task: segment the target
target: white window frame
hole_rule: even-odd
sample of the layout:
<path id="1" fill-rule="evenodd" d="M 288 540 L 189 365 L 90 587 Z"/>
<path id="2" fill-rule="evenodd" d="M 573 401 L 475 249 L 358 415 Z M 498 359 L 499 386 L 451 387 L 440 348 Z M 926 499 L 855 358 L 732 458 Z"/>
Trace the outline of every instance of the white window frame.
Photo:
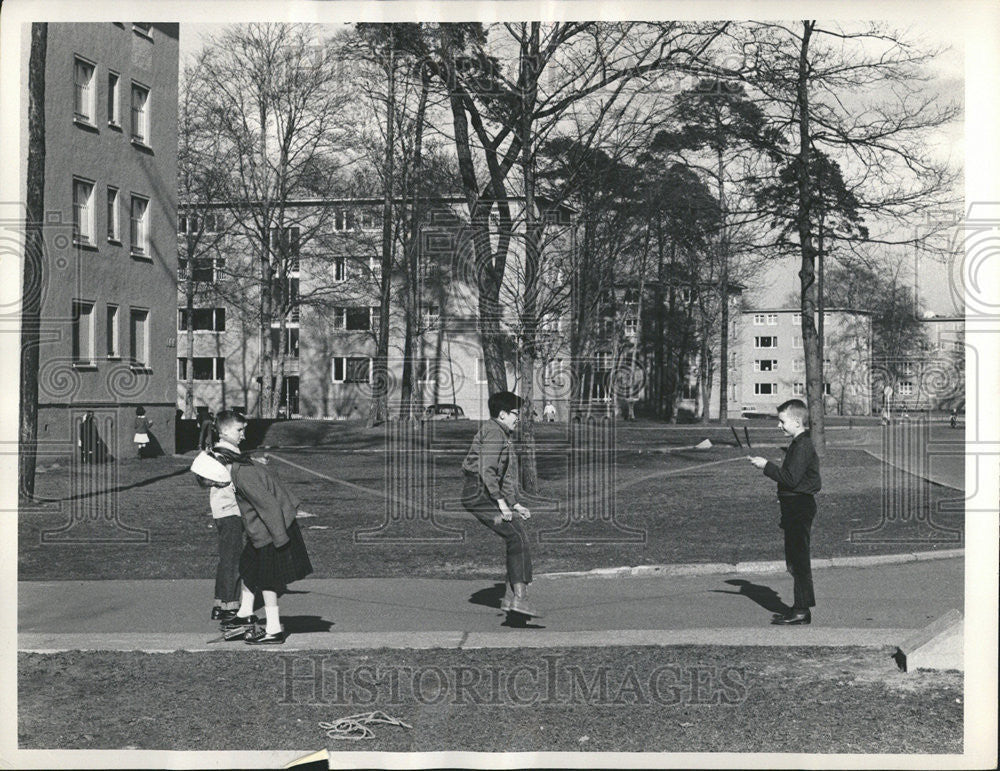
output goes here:
<path id="1" fill-rule="evenodd" d="M 778 314 L 774 313 L 767 313 L 766 316 L 766 325 L 771 326 L 776 326 L 778 323 Z"/>
<path id="2" fill-rule="evenodd" d="M 793 384 L 793 396 L 805 396 L 805 384 L 803 383 L 797 382 Z"/>
<path id="3" fill-rule="evenodd" d="M 792 363 L 792 372 L 805 372 L 805 364 L 804 360 L 799 359 L 795 359 Z"/>
<path id="4" fill-rule="evenodd" d="M 150 199 L 132 192 L 130 202 L 130 253 L 135 256 L 151 259 L 149 231 L 149 209 Z M 144 204 L 141 216 L 137 218 L 134 213 L 137 201 Z"/>
<path id="5" fill-rule="evenodd" d="M 899 396 L 912 396 L 914 393 L 914 386 L 912 381 L 900 381 L 899 386 Z"/>
<path id="6" fill-rule="evenodd" d="M 801 326 L 802 320 L 802 316 L 801 311 L 797 313 L 793 313 L 792 318 L 792 323 L 797 326 Z"/>
<path id="7" fill-rule="evenodd" d="M 774 371 L 778 369 L 778 360 L 772 359 L 763 359 L 765 360 L 755 359 L 753 366 L 753 372 Z M 770 363 L 771 367 L 765 370 L 762 366 L 765 361 Z"/>
<path id="8" fill-rule="evenodd" d="M 129 358 L 130 365 L 134 369 L 149 370 L 151 314 L 148 308 L 132 306 L 129 312 L 129 341 L 130 345 Z M 137 357 L 137 340 L 134 320 L 138 314 L 144 314 L 142 328 L 142 358 Z"/>
<path id="9" fill-rule="evenodd" d="M 333 283 L 341 283 L 346 282 L 348 273 L 347 268 L 348 259 L 344 256 L 334 257 L 334 268 Z"/>
<path id="10" fill-rule="evenodd" d="M 74 94 L 73 115 L 75 121 L 83 123 L 89 126 L 95 126 L 96 97 L 96 79 L 97 67 L 95 63 L 78 55 L 74 55 L 73 76 Z M 85 83 L 81 82 L 80 75 L 86 68 L 90 69 L 89 75 Z"/>
<path id="11" fill-rule="evenodd" d="M 761 326 L 765 324 L 765 320 L 766 318 L 765 314 L 753 314 L 753 325 L 757 326 Z"/>
<path id="12" fill-rule="evenodd" d="M 73 209 L 74 240 L 76 244 L 95 245 L 95 226 L 94 193 L 96 186 L 94 181 L 74 176 L 72 193 Z M 85 201 L 81 203 L 79 192 L 87 190 Z"/>
<path id="13" fill-rule="evenodd" d="M 754 391 L 755 395 L 759 395 L 776 396 L 778 392 L 778 383 L 764 383 L 754 382 Z M 769 386 L 771 390 L 767 393 L 763 392 L 762 387 L 764 386 Z"/>
<path id="14" fill-rule="evenodd" d="M 484 357 L 481 356 L 476 358 L 476 366 L 475 381 L 477 385 L 487 384 L 488 382 Z"/>
<path id="15" fill-rule="evenodd" d="M 420 309 L 420 314 L 422 329 L 426 330 L 435 328 L 440 322 L 441 314 L 441 310 L 439 305 L 435 303 L 422 303 Z"/>
<path id="16" fill-rule="evenodd" d="M 430 357 L 422 356 L 415 359 L 416 369 L 413 379 L 415 383 L 423 385 L 433 384 L 437 377 L 429 376 L 431 369 L 431 361 Z"/>
<path id="17" fill-rule="evenodd" d="M 369 258 L 369 270 L 373 280 L 381 281 L 381 256 L 370 255 Z"/>
<path id="18" fill-rule="evenodd" d="M 192 380 L 195 382 L 222 382 L 225 378 L 225 357 L 199 356 L 191 357 L 192 369 Z M 194 377 L 194 361 L 199 360 L 203 361 L 207 359 L 212 362 L 211 369 L 211 377 L 207 378 Z M 188 357 L 177 357 L 177 377 L 179 381 L 187 381 L 187 372 L 186 372 Z M 220 367 L 220 360 L 222 364 Z"/>
<path id="19" fill-rule="evenodd" d="M 150 118 L 151 90 L 148 86 L 134 80 L 131 82 L 130 99 L 130 126 L 131 142 L 146 147 L 150 147 L 150 130 L 151 122 Z M 145 92 L 145 98 L 140 109 L 136 110 L 136 91 Z"/>
<path id="20" fill-rule="evenodd" d="M 115 128 L 120 128 L 120 90 L 121 78 L 119 73 L 111 70 L 108 70 L 108 90 L 107 94 L 108 120 L 108 125 Z"/>
<path id="21" fill-rule="evenodd" d="M 110 360 L 117 360 L 121 358 L 120 337 L 120 305 L 109 303 L 106 306 L 105 330 L 106 334 L 106 358 Z"/>
<path id="22" fill-rule="evenodd" d="M 347 363 L 348 359 L 363 358 L 366 357 L 341 356 L 331 358 L 331 382 L 341 384 L 357 385 L 360 383 L 349 383 L 346 379 Z M 368 373 L 366 383 L 371 383 L 372 371 L 372 358 L 367 356 L 368 364 Z M 336 361 L 342 362 L 342 370 L 343 378 L 337 379 L 336 375 Z"/>
<path id="23" fill-rule="evenodd" d="M 210 310 L 212 313 L 212 325 L 210 329 L 204 329 L 192 328 L 193 334 L 218 334 L 226 331 L 225 324 L 225 308 L 213 306 L 211 307 L 197 307 L 193 308 L 194 312 Z M 177 317 L 177 332 L 187 332 L 184 320 L 184 314 L 187 310 L 186 307 L 179 307 Z"/>
<path id="24" fill-rule="evenodd" d="M 120 202 L 121 198 L 119 188 L 108 184 L 107 189 L 107 240 L 112 243 L 121 245 L 120 220 Z"/>
<path id="25" fill-rule="evenodd" d="M 761 350 L 765 349 L 770 350 L 778 347 L 777 338 L 776 336 L 755 336 L 754 347 L 757 350 Z M 766 340 L 771 342 L 767 345 L 763 345 L 761 341 Z"/>
<path id="26" fill-rule="evenodd" d="M 73 367 L 95 367 L 95 302 L 79 299 L 73 299 L 72 304 L 72 344 L 75 349 L 73 353 Z"/>
<path id="27" fill-rule="evenodd" d="M 803 349 L 803 341 L 801 335 L 793 335 L 792 347 L 795 349 Z"/>

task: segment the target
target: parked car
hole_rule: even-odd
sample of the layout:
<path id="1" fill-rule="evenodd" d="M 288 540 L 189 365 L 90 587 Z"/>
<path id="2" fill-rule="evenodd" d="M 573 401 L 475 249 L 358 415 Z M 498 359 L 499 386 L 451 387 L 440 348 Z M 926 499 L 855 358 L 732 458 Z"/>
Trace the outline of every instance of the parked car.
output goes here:
<path id="1" fill-rule="evenodd" d="M 464 410 L 459 406 L 455 404 L 433 404 L 425 408 L 421 416 L 421 420 L 434 420 L 465 419 Z"/>

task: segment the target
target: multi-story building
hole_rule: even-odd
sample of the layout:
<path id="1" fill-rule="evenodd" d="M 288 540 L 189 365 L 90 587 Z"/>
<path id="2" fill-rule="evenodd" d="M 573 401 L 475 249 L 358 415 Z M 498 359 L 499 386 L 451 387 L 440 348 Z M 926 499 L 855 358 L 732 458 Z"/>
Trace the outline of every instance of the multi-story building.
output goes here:
<path id="1" fill-rule="evenodd" d="M 964 365 L 965 352 L 964 335 L 964 318 L 960 316 L 939 316 L 929 313 L 919 318 L 923 336 L 917 351 L 902 356 L 897 360 L 875 362 L 875 393 L 876 409 L 884 409 L 886 405 L 884 390 L 887 385 L 892 390 L 889 408 L 907 411 L 939 410 L 963 407 L 965 394 Z"/>
<path id="2" fill-rule="evenodd" d="M 801 327 L 801 314 L 798 310 L 777 308 L 742 311 L 742 332 L 734 349 L 734 365 L 740 368 L 742 373 L 739 396 L 742 412 L 773 413 L 779 404 L 791 398 L 806 398 L 806 372 Z M 827 414 L 869 415 L 872 407 L 872 334 L 871 315 L 869 311 L 833 308 L 824 310 L 824 384 Z"/>
<path id="3" fill-rule="evenodd" d="M 272 249 L 283 248 L 287 254 L 288 296 L 296 299 L 283 324 L 271 323 L 273 349 L 287 352 L 283 358 L 275 356 L 275 372 L 280 364 L 284 372 L 279 382 L 281 411 L 289 416 L 342 419 L 366 417 L 370 404 L 373 359 L 376 349 L 381 273 L 381 198 L 296 201 L 287 208 L 285 225 L 271 233 Z M 190 266 L 181 258 L 177 300 L 177 407 L 184 408 L 187 384 L 186 301 L 185 286 L 188 268 L 195 270 L 198 288 L 194 312 L 193 407 L 210 409 L 241 408 L 251 415 L 258 413 L 261 379 L 261 330 L 258 287 L 244 237 L 227 224 L 225 206 L 213 207 L 210 222 L 197 221 L 194 207 L 182 208 L 178 222 L 181 250 L 190 229 L 224 232 L 216 252 Z M 418 404 L 456 403 L 470 419 L 487 416 L 487 380 L 479 333 L 475 262 L 469 229 L 463 220 L 464 198 L 437 198 L 420 230 L 417 305 L 413 313 L 413 397 Z M 389 399 L 392 404 L 401 396 L 406 318 L 402 277 L 394 272 L 389 334 Z M 517 236 L 511 242 L 500 298 L 502 327 L 511 341 L 515 333 L 523 280 L 523 246 Z M 566 248 L 558 232 L 567 230 L 569 211 L 560 207 L 548 225 L 547 253 Z M 513 387 L 518 376 L 513 344 L 507 347 L 508 387 Z M 536 383 L 542 386 L 544 366 L 553 358 L 539 359 Z M 551 282 L 543 282 L 542 297 L 552 292 Z M 323 228 L 315 228 L 321 209 Z M 551 328 L 550 319 L 541 319 L 542 327 Z"/>
<path id="4" fill-rule="evenodd" d="M 100 437 L 115 458 L 133 455 L 132 439 L 135 410 L 141 405 L 152 420 L 155 439 L 168 454 L 174 449 L 175 383 L 177 97 L 178 82 L 178 24 L 49 23 L 45 64 L 45 253 L 42 264 L 38 437 L 40 455 L 64 453 L 76 444 L 76 430 L 86 410 L 94 411 Z M 21 180 L 26 179 L 28 125 L 27 110 L 23 110 Z M 27 84 L 30 25 L 24 25 L 22 81 Z"/>

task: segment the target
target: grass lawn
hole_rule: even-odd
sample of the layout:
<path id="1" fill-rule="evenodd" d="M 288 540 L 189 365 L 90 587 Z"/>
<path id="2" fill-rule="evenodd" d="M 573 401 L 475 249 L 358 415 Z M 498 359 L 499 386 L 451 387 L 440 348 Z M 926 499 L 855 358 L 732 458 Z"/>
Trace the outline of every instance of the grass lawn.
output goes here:
<path id="1" fill-rule="evenodd" d="M 126 749 L 227 750 L 302 749 L 402 751 L 662 751 L 864 753 L 956 753 L 962 750 L 962 678 L 960 672 L 896 672 L 886 649 L 682 647 L 570 648 L 541 651 L 496 650 L 348 651 L 302 653 L 238 650 L 193 654 L 98 653 L 18 654 L 18 746 L 23 749 Z M 318 723 L 379 709 L 413 727 L 373 725 L 375 739 L 359 742 L 329 740 Z"/>
<path id="2" fill-rule="evenodd" d="M 626 565 L 780 559 L 782 552 L 774 485 L 746 462 L 731 440 L 707 450 L 680 449 L 708 436 L 725 442 L 726 427 L 692 427 L 665 432 L 638 425 L 618 430 L 614 455 L 574 450 L 565 442 L 565 426 L 539 426 L 539 494 L 530 526 L 535 573 Z M 462 421 L 436 424 L 427 448 L 388 454 L 383 431 L 319 422 L 268 434 L 268 443 L 280 445 L 271 464 L 316 517 L 300 521 L 317 577 L 435 576 L 494 577 L 503 569 L 500 540 L 459 508 L 460 462 L 478 424 Z M 118 474 L 83 484 L 63 466 L 37 475 L 36 491 L 54 502 L 21 510 L 19 518 L 19 578 L 25 580 L 210 577 L 214 575 L 216 538 L 209 514 L 208 497 L 188 473 L 192 455 L 125 462 L 97 469 Z M 882 464 L 859 449 L 829 448 L 823 462 L 819 514 L 813 527 L 813 556 L 823 557 L 953 548 L 961 545 L 962 508 L 930 518 L 957 531 L 958 541 L 927 525 L 928 514 L 943 501 L 962 497 L 958 492 L 921 482 L 893 494 L 910 496 L 914 517 L 883 529 L 877 542 L 860 542 L 851 532 L 879 525 L 883 493 Z M 594 486 L 571 493 L 569 482 L 571 464 L 584 463 L 581 478 L 592 481 L 604 477 L 615 492 L 614 522 L 607 496 Z M 438 528 L 405 504 L 390 510 L 385 491 L 406 502 L 425 490 Z M 781 442 L 774 428 L 751 428 L 755 445 Z M 782 455 L 775 445 L 757 451 L 778 461 Z M 137 536 L 122 527 L 149 533 L 146 542 L 128 542 Z"/>

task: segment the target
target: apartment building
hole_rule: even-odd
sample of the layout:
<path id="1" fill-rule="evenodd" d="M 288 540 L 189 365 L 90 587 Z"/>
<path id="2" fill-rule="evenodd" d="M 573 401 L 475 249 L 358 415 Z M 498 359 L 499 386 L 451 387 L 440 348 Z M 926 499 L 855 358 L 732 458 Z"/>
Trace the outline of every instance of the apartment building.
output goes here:
<path id="1" fill-rule="evenodd" d="M 741 313 L 742 333 L 734 350 L 734 364 L 741 372 L 738 396 L 742 412 L 773 413 L 779 404 L 791 398 L 806 398 L 806 376 L 800 312 L 793 309 L 774 308 L 746 310 Z M 868 415 L 872 408 L 872 336 L 871 313 L 867 311 L 831 308 L 824 312 L 824 385 L 827 414 Z"/>
<path id="2" fill-rule="evenodd" d="M 287 209 L 285 222 L 271 231 L 271 250 L 287 255 L 287 296 L 295 300 L 283 321 L 270 324 L 273 350 L 283 349 L 281 377 L 274 380 L 283 413 L 289 417 L 356 419 L 368 416 L 379 318 L 381 271 L 381 198 L 347 198 L 293 202 Z M 180 259 L 177 301 L 177 407 L 184 409 L 188 376 L 185 287 L 188 269 L 194 270 L 198 289 L 193 318 L 194 356 L 191 374 L 195 409 L 240 408 L 250 415 L 258 414 L 261 385 L 261 331 L 258 290 L 246 237 L 235 230 L 225 207 L 217 206 L 208 217 L 191 207 L 181 207 L 177 236 L 182 255 L 189 231 L 223 233 L 216 253 L 189 266 L 185 258 Z M 416 305 L 412 315 L 414 399 L 421 404 L 458 404 L 468 418 L 488 417 L 486 372 L 479 336 L 475 261 L 469 229 L 463 219 L 465 201 L 459 197 L 436 198 L 420 228 Z M 391 404 L 401 397 L 406 319 L 401 267 L 392 275 L 388 387 Z M 523 245 L 514 237 L 501 290 L 502 326 L 509 333 L 515 328 L 523 281 Z M 548 231 L 568 230 L 569 212 L 561 208 Z M 515 387 L 517 361 L 511 346 L 507 363 L 508 387 Z M 567 249 L 557 233 L 546 249 Z M 544 361 L 533 376 L 540 389 L 544 381 Z"/>
<path id="3" fill-rule="evenodd" d="M 134 411 L 141 404 L 152 421 L 155 439 L 165 452 L 173 452 L 175 403 L 176 213 L 178 24 L 114 23 L 49 23 L 45 72 L 45 214 L 41 324 L 38 432 L 40 456 L 75 451 L 78 427 L 85 411 L 94 411 L 100 437 L 114 457 L 131 457 Z M 26 178 L 28 121 L 26 109 L 21 128 L 22 180 Z M 21 82 L 27 84 L 30 25 L 25 24 Z"/>

